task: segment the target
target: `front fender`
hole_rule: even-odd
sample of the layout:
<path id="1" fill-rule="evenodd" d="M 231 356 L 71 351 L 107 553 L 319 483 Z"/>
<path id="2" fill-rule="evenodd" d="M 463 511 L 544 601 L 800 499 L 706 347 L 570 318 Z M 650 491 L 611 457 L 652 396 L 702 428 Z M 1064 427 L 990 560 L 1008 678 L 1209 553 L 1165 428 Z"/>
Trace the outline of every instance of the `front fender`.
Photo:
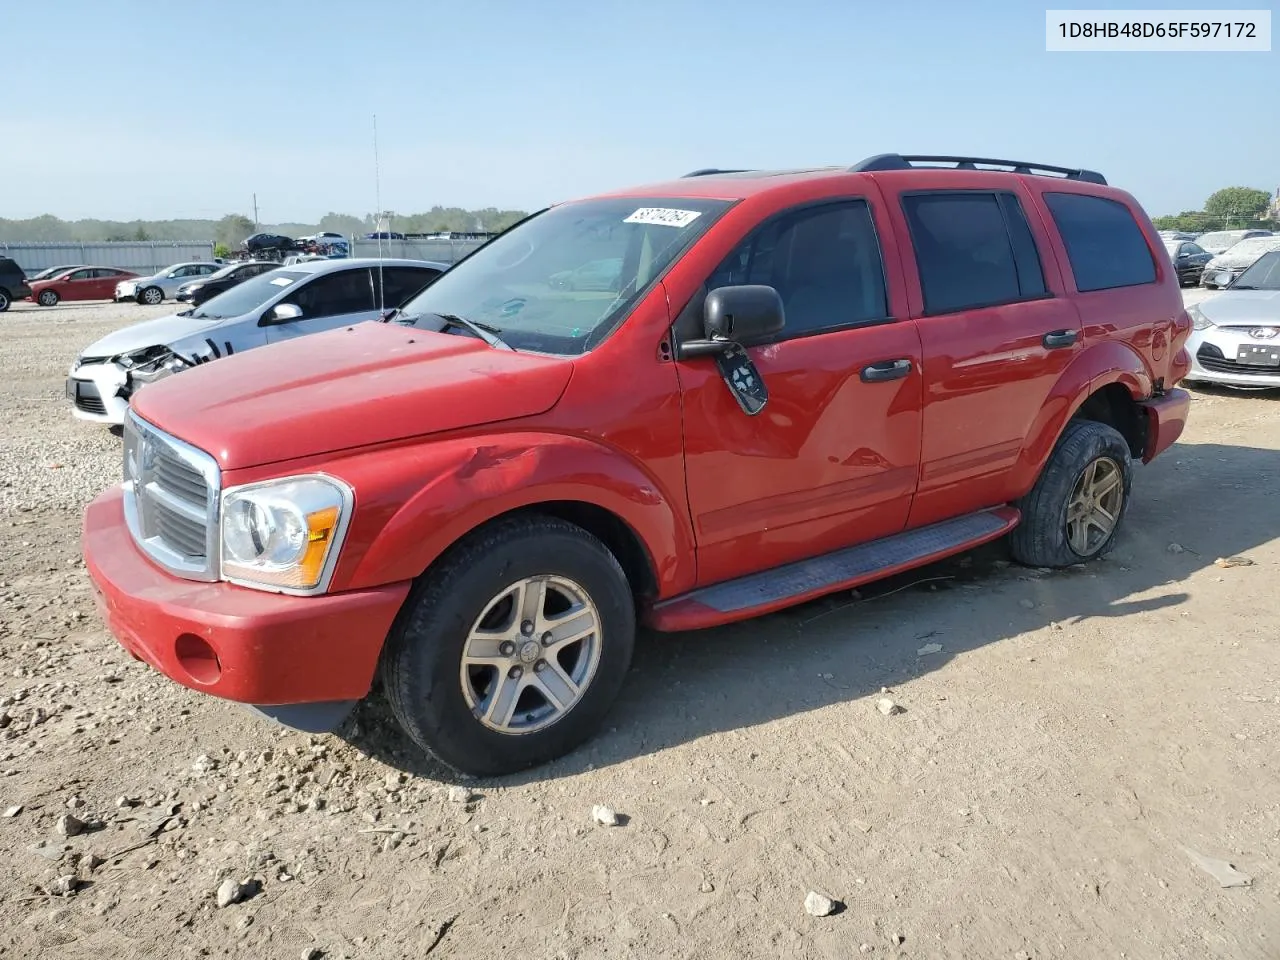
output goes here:
<path id="1" fill-rule="evenodd" d="M 661 598 L 690 589 L 695 581 L 695 554 L 691 531 L 682 519 L 680 492 L 666 491 L 646 470 L 622 452 L 590 439 L 539 432 L 519 432 L 467 437 L 360 455 L 324 467 L 325 471 L 346 480 L 356 491 L 356 510 L 331 589 L 345 590 L 410 580 L 421 574 L 451 545 L 476 527 L 507 512 L 551 501 L 578 501 L 610 511 L 630 527 L 648 552 Z"/>
<path id="2" fill-rule="evenodd" d="M 1151 396 L 1152 384 L 1150 372 L 1141 355 L 1125 343 L 1114 341 L 1101 341 L 1087 347 L 1073 359 L 1054 385 L 1031 428 L 1011 475 L 1010 500 L 1016 500 L 1030 491 L 1068 422 L 1092 394 L 1110 384 L 1122 384 L 1136 401 Z"/>

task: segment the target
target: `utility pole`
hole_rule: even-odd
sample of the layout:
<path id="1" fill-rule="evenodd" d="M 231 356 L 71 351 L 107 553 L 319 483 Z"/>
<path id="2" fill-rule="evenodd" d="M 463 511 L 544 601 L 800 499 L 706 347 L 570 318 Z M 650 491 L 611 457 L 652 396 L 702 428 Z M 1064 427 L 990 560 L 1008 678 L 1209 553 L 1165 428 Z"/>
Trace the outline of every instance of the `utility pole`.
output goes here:
<path id="1" fill-rule="evenodd" d="M 259 225 L 259 220 L 258 205 L 255 192 L 253 195 L 254 223 L 254 228 L 256 232 Z"/>

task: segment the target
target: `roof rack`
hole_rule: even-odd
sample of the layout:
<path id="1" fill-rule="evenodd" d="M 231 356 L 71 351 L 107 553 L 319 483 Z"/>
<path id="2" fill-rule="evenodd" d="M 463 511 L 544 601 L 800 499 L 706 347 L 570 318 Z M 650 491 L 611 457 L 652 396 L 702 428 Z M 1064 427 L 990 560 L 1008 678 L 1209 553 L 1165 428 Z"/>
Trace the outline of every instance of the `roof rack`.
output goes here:
<path id="1" fill-rule="evenodd" d="M 745 169 L 730 169 L 708 168 L 703 168 L 691 172 L 682 176 L 682 178 L 689 178 L 722 174 L 743 173 L 752 171 Z"/>
<path id="2" fill-rule="evenodd" d="M 1033 163 L 974 157 L 925 155 L 880 154 L 868 158 L 849 168 L 850 172 L 872 172 L 917 169 L 916 164 L 953 164 L 955 169 L 978 170 L 978 164 L 1013 168 L 1007 171 L 990 171 L 1041 175 L 1045 173 L 1059 174 L 1066 178 L 1103 185 L 1108 183 L 1101 173 L 1089 170 Z"/>

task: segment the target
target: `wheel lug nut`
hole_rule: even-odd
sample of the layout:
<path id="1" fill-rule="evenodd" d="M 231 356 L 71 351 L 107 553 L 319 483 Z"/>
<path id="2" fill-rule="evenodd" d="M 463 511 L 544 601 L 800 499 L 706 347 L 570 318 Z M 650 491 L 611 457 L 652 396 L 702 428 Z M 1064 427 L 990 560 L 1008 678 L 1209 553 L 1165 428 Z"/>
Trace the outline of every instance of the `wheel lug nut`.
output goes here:
<path id="1" fill-rule="evenodd" d="M 541 636 L 541 641 L 544 646 L 549 646 L 553 641 L 553 636 L 551 632 L 546 632 Z"/>
<path id="2" fill-rule="evenodd" d="M 521 633 L 529 637 L 534 631 L 534 625 L 532 621 L 527 621 L 527 620 L 521 623 Z"/>
<path id="3" fill-rule="evenodd" d="M 519 679 L 523 673 L 523 669 L 519 666 L 513 666 L 510 670 L 508 675 L 512 679 Z"/>
<path id="4" fill-rule="evenodd" d="M 535 665 L 534 670 L 539 673 L 542 672 L 547 668 L 547 664 L 545 660 L 538 660 Z"/>
<path id="5" fill-rule="evenodd" d="M 500 647 L 500 652 L 505 656 L 511 656 L 515 651 L 515 645 L 509 641 L 501 644 Z"/>

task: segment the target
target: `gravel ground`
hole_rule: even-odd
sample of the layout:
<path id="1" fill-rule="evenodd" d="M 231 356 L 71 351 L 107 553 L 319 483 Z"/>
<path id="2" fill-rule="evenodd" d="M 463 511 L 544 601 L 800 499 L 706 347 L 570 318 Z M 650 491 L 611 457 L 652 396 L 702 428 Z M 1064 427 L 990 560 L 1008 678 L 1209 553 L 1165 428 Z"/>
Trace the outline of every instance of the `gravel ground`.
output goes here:
<path id="1" fill-rule="evenodd" d="M 1000 545 L 855 595 L 827 599 L 744 625 L 645 641 L 609 731 L 574 756 L 519 778 L 457 784 L 421 761 L 374 700 L 339 737 L 298 735 L 166 681 L 126 656 L 101 628 L 78 556 L 78 522 L 85 501 L 119 476 L 119 442 L 103 429 L 71 420 L 61 385 L 78 348 L 119 325 L 168 310 L 127 305 L 18 306 L 0 319 L 8 375 L 0 385 L 0 531 L 0 956 L 18 958 L 250 957 L 815 958 L 1277 958 L 1280 953 L 1280 603 L 1273 585 L 1280 556 L 1280 395 L 1198 391 L 1187 435 L 1161 462 L 1139 470 L 1127 530 L 1111 560 L 1054 575 L 1010 566 Z M 612 807 L 618 825 L 595 823 L 593 806 Z M 905 709 L 887 716 L 876 705 L 885 695 Z"/>

